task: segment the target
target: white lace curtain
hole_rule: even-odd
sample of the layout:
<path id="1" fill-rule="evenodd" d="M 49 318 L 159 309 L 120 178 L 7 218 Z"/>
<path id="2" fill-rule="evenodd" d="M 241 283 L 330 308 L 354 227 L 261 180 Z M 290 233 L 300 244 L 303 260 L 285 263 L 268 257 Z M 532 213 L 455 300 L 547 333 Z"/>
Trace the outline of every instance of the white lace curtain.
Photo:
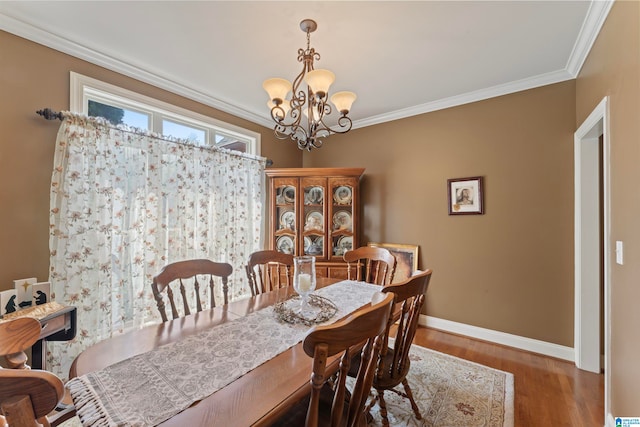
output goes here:
<path id="1" fill-rule="evenodd" d="M 259 248 L 261 243 L 264 158 L 208 147 L 201 147 L 122 126 L 115 127 L 104 120 L 64 112 L 65 117 L 57 136 L 51 188 L 50 235 L 50 279 L 56 301 L 78 307 L 78 330 L 76 338 L 71 342 L 51 343 L 48 368 L 66 379 L 72 361 L 83 349 L 128 328 L 160 320 L 150 286 L 152 278 L 166 264 L 183 259 L 203 258 L 230 263 L 234 270 L 229 280 L 230 300 L 250 294 L 243 266 L 249 254 Z"/>

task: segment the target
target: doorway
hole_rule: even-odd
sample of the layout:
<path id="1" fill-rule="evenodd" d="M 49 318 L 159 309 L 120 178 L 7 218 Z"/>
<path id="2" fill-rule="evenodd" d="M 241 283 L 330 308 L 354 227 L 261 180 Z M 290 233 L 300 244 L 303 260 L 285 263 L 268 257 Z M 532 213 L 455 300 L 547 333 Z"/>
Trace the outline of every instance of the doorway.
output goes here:
<path id="1" fill-rule="evenodd" d="M 605 414 L 609 414 L 610 388 L 610 306 L 610 190 L 608 112 L 608 98 L 605 97 L 574 134 L 575 224 L 575 319 L 574 338 L 575 360 L 576 366 L 580 369 L 598 373 L 604 368 L 605 381 Z M 604 348 L 604 367 L 601 362 L 601 348 Z"/>

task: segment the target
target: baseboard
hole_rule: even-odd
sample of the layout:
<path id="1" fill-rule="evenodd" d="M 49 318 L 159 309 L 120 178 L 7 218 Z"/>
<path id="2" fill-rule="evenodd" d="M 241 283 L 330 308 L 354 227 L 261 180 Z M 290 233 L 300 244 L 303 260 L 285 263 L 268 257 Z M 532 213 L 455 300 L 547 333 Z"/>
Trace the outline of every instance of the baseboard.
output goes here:
<path id="1" fill-rule="evenodd" d="M 556 344 L 533 339 L 497 331 L 474 326 L 460 323 L 425 315 L 421 315 L 419 321 L 420 325 L 426 326 L 448 332 L 459 334 L 478 339 L 537 353 L 548 356 L 570 361 L 575 363 L 575 352 L 573 348 Z"/>
<path id="2" fill-rule="evenodd" d="M 613 416 L 610 412 L 608 415 L 607 413 L 605 427 L 615 427 L 615 421 Z"/>

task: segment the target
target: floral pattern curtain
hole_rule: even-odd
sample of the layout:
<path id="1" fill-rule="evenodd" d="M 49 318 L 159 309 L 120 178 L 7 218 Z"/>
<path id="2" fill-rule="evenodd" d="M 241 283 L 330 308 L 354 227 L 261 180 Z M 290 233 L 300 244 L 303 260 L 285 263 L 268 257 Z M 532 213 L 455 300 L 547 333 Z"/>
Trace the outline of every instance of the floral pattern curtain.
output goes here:
<path id="1" fill-rule="evenodd" d="M 51 188 L 50 235 L 50 279 L 56 301 L 78 307 L 78 330 L 76 338 L 69 342 L 49 343 L 48 368 L 65 379 L 74 357 L 85 348 L 124 330 L 160 320 L 150 285 L 153 277 L 167 263 L 192 258 L 203 258 L 230 263 L 235 270 L 229 279 L 229 297 L 235 299 L 250 295 L 243 266 L 249 254 L 261 247 L 263 200 L 264 159 L 228 150 L 198 146 L 123 126 L 115 127 L 105 120 L 66 113 L 57 137 Z"/>

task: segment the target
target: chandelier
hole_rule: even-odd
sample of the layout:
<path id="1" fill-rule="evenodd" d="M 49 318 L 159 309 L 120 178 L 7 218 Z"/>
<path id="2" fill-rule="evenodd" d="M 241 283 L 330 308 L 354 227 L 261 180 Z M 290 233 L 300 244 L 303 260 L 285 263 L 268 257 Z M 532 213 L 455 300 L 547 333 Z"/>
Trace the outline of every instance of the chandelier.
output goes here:
<path id="1" fill-rule="evenodd" d="M 314 69 L 314 60 L 320 60 L 320 54 L 310 47 L 310 34 L 318 28 L 316 22 L 310 19 L 306 19 L 300 22 L 300 29 L 307 34 L 307 49 L 298 48 L 298 61 L 303 64 L 302 71 L 296 77 L 292 83 L 285 79 L 279 78 L 271 78 L 264 81 L 263 87 L 269 95 L 268 106 L 275 124 L 274 131 L 277 138 L 282 139 L 290 138 L 297 143 L 299 149 L 306 149 L 319 148 L 323 142 L 323 138 L 335 133 L 346 133 L 352 128 L 352 121 L 348 116 L 349 111 L 356 98 L 355 93 L 346 91 L 337 92 L 330 97 L 331 102 L 340 114 L 336 123 L 332 126 L 326 124 L 325 120 L 332 112 L 332 108 L 329 102 L 329 88 L 335 79 L 334 73 L 328 70 L 320 69 Z M 291 99 L 287 99 L 287 95 L 291 90 L 292 94 Z M 304 81 L 307 87 L 301 87 Z"/>

